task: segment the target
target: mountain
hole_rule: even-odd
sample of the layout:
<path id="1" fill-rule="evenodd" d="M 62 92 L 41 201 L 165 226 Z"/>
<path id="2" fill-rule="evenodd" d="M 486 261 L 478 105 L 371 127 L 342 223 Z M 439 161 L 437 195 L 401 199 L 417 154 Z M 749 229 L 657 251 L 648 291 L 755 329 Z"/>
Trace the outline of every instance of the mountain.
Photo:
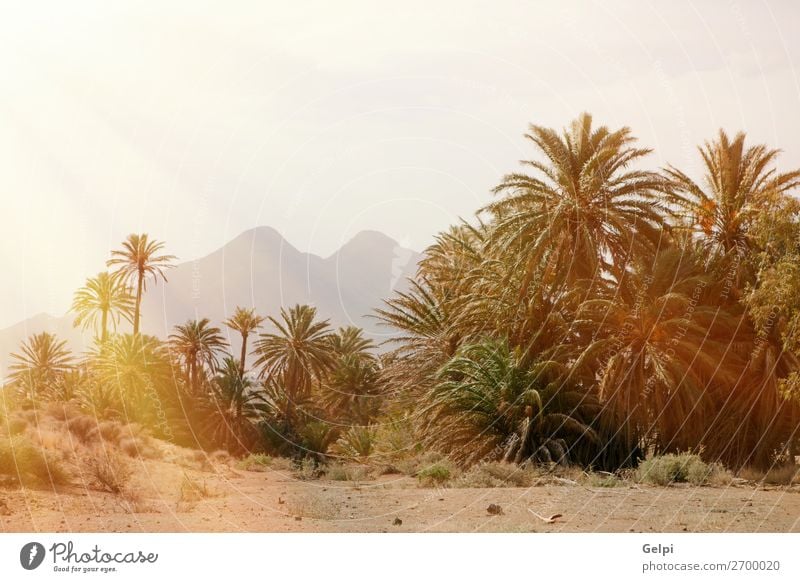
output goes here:
<path id="1" fill-rule="evenodd" d="M 142 305 L 142 332 L 166 338 L 173 326 L 197 317 L 208 317 L 229 336 L 234 354 L 239 352 L 238 336 L 221 324 L 238 306 L 254 307 L 260 315 L 278 316 L 280 308 L 306 303 L 316 306 L 320 316 L 330 319 L 332 326 L 355 325 L 363 328 L 377 343 L 389 337 L 389 331 L 377 325 L 378 321 L 367 316 L 396 290 L 404 290 L 408 287 L 407 279 L 415 273 L 420 255 L 379 232 L 362 231 L 328 258 L 300 251 L 290 244 L 272 227 L 259 227 L 243 233 L 219 249 L 204 257 L 180 264 L 167 271 L 168 282 L 149 283 Z M 90 333 L 84 334 L 72 327 L 73 313 L 57 317 L 41 314 L 0 331 L 0 369 L 4 377 L 7 373 L 10 353 L 18 350 L 21 341 L 35 333 L 50 331 L 65 339 L 74 351 L 79 352 L 91 345 Z"/>

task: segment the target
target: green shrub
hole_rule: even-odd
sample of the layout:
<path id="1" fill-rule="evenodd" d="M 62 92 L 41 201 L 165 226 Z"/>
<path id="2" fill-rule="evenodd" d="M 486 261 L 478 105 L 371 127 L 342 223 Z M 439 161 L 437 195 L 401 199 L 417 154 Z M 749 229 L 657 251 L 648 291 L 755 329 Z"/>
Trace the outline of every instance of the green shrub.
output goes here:
<path id="1" fill-rule="evenodd" d="M 454 476 L 455 470 L 449 462 L 441 461 L 423 468 L 417 472 L 417 477 L 421 486 L 435 486 L 444 484 Z"/>
<path id="2" fill-rule="evenodd" d="M 730 482 L 731 476 L 723 466 L 718 463 L 707 464 L 698 455 L 689 453 L 681 453 L 652 457 L 642 462 L 636 470 L 635 477 L 637 481 L 665 486 L 675 483 L 689 483 L 694 485 L 723 484 Z"/>
<path id="3" fill-rule="evenodd" d="M 356 460 L 365 460 L 374 452 L 376 443 L 377 431 L 374 427 L 368 426 L 354 426 L 349 429 L 338 439 L 333 448 L 335 453 L 345 458 Z"/>
<path id="4" fill-rule="evenodd" d="M 48 454 L 25 437 L 19 436 L 9 439 L 0 439 L 0 476 L 13 483 L 29 486 L 56 485 L 68 483 L 70 478 L 61 461 L 54 456 Z"/>

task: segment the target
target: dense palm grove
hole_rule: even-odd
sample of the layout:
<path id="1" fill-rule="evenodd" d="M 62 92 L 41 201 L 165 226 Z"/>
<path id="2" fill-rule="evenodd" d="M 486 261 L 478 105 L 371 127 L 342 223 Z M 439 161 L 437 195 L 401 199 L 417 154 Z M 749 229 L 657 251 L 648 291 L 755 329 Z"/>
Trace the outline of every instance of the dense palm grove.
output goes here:
<path id="1" fill-rule="evenodd" d="M 638 147 L 629 129 L 596 128 L 586 113 L 561 132 L 533 125 L 526 136 L 536 155 L 495 187 L 495 196 L 471 221 L 452 226 L 427 250 L 409 290 L 390 299 L 375 315 L 398 333 L 389 350 L 380 351 L 356 327 L 334 329 L 309 306 L 296 306 L 268 316 L 240 307 L 222 325 L 242 340 L 241 353 L 232 355 L 224 331 L 206 318 L 176 326 L 166 342 L 139 333 L 141 296 L 166 273 L 174 258 L 146 235 L 131 235 L 107 262 L 114 270 L 91 279 L 74 295 L 75 324 L 95 330 L 95 348 L 75 356 L 57 338 L 45 332 L 29 338 L 18 351 L 4 395 L 13 406 L 34 407 L 47 400 L 72 400 L 98 418 L 119 417 L 145 426 L 156 436 L 189 446 L 223 448 L 237 455 L 256 450 L 296 457 L 373 459 L 420 450 L 436 450 L 465 465 L 483 461 L 569 463 L 609 470 L 632 466 L 648 455 L 689 450 L 733 468 L 794 462 L 800 411 L 800 205 L 790 194 L 800 183 L 800 171 L 778 172 L 778 152 L 722 133 L 699 149 L 704 175 L 699 183 L 672 166 L 656 171 L 643 169 L 651 151 Z"/>

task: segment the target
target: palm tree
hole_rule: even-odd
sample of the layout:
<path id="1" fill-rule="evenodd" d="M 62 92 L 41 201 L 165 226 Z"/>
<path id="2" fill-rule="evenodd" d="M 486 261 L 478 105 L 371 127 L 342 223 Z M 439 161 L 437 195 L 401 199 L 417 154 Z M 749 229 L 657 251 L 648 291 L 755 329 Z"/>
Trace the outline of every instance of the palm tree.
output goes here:
<path id="1" fill-rule="evenodd" d="M 332 417 L 340 421 L 366 425 L 376 417 L 380 409 L 382 393 L 381 371 L 377 364 L 377 360 L 352 353 L 339 358 L 325 385 L 321 399 Z"/>
<path id="2" fill-rule="evenodd" d="M 200 320 L 188 321 L 183 325 L 175 325 L 175 333 L 169 335 L 169 342 L 170 348 L 184 364 L 185 368 L 186 379 L 192 393 L 197 394 L 200 388 L 200 372 L 207 367 L 212 373 L 216 370 L 218 357 L 227 348 L 228 344 L 224 339 L 219 328 L 210 326 L 210 321 L 207 317 Z"/>
<path id="3" fill-rule="evenodd" d="M 340 357 L 354 355 L 358 357 L 374 358 L 370 352 L 375 346 L 373 341 L 365 337 L 363 329 L 355 326 L 348 326 L 341 328 L 331 336 L 331 349 Z"/>
<path id="4" fill-rule="evenodd" d="M 122 317 L 131 322 L 132 316 L 133 298 L 127 285 L 122 277 L 105 272 L 101 272 L 96 277 L 87 279 L 86 284 L 75 293 L 71 309 L 78 314 L 73 323 L 76 327 L 81 326 L 84 330 L 92 326 L 103 342 L 107 339 L 109 322 L 114 330 Z"/>
<path id="5" fill-rule="evenodd" d="M 172 385 L 172 368 L 168 352 L 158 338 L 146 335 L 116 334 L 111 336 L 106 344 L 99 345 L 89 356 L 90 367 L 96 377 L 96 383 L 103 389 L 87 397 L 90 404 L 97 405 L 96 399 L 109 400 L 104 390 L 110 386 L 116 393 L 116 402 L 122 406 L 122 413 L 127 421 L 144 423 L 165 422 L 157 416 L 163 412 L 161 398 L 164 388 Z"/>
<path id="6" fill-rule="evenodd" d="M 211 384 L 210 402 L 208 406 L 210 414 L 206 421 L 206 432 L 214 443 L 222 443 L 226 450 L 232 453 L 247 450 L 257 435 L 255 425 L 266 413 L 266 402 L 264 396 L 255 389 L 255 383 L 240 373 L 239 363 L 228 356 L 220 367 L 219 372 Z"/>
<path id="7" fill-rule="evenodd" d="M 698 148 L 705 168 L 704 187 L 700 186 L 681 171 L 669 165 L 665 171 L 673 189 L 672 201 L 682 209 L 683 225 L 702 238 L 711 257 L 716 258 L 745 253 L 750 250 L 752 239 L 750 229 L 760 210 L 771 205 L 775 199 L 800 185 L 800 170 L 780 174 L 773 166 L 780 151 L 768 148 L 764 145 L 745 147 L 745 134 L 740 132 L 732 139 L 721 129 L 717 139 Z"/>
<path id="8" fill-rule="evenodd" d="M 613 132 L 605 127 L 592 128 L 592 117 L 585 112 L 561 135 L 552 129 L 531 125 L 527 137 L 546 161 L 529 160 L 521 162 L 533 170 L 533 174 L 516 173 L 507 175 L 494 193 L 509 193 L 505 197 L 490 204 L 485 208 L 495 219 L 489 243 L 491 247 L 514 258 L 514 270 L 525 273 L 520 294 L 525 295 L 531 282 L 538 272 L 541 280 L 549 284 L 594 278 L 609 270 L 622 271 L 634 252 L 656 246 L 662 233 L 664 206 L 657 195 L 664 190 L 665 180 L 656 173 L 627 168 L 649 154 L 651 150 L 632 147 L 635 140 L 627 126 Z"/>
<path id="9" fill-rule="evenodd" d="M 70 352 L 66 347 L 66 340 L 59 340 L 54 334 L 43 332 L 32 336 L 22 343 L 20 353 L 12 353 L 11 357 L 14 361 L 9 367 L 12 372 L 9 377 L 11 381 L 17 384 L 27 397 L 34 401 L 45 390 L 54 389 L 63 376 L 73 369 L 74 361 Z"/>
<path id="10" fill-rule="evenodd" d="M 294 417 L 295 403 L 299 400 L 307 397 L 310 392 L 313 382 L 326 376 L 333 366 L 334 360 L 331 348 L 331 332 L 328 320 L 316 321 L 316 308 L 306 305 L 297 305 L 289 310 L 281 309 L 281 320 L 268 317 L 278 333 L 262 333 L 255 346 L 254 353 L 258 356 L 254 366 L 260 367 L 260 377 L 279 378 L 286 393 L 284 416 L 286 425 L 291 427 Z"/>
<path id="11" fill-rule="evenodd" d="M 149 239 L 147 234 L 130 234 L 122 244 L 123 249 L 112 251 L 112 258 L 106 262 L 108 266 L 118 265 L 118 273 L 127 284 L 134 280 L 136 285 L 135 306 L 133 318 L 133 334 L 138 336 L 140 324 L 140 312 L 142 296 L 147 286 L 147 278 L 152 277 L 156 282 L 159 276 L 166 282 L 165 270 L 173 265 L 170 264 L 176 257 L 172 255 L 157 254 L 164 248 L 164 243 Z"/>
<path id="12" fill-rule="evenodd" d="M 654 446 L 659 452 L 683 450 L 700 445 L 716 415 L 714 402 L 723 402 L 730 390 L 738 381 L 743 369 L 740 347 L 744 341 L 740 318 L 715 304 L 714 282 L 701 267 L 701 253 L 691 248 L 673 246 L 658 252 L 654 258 L 641 261 L 608 296 L 586 300 L 578 312 L 578 320 L 592 329 L 596 339 L 593 346 L 598 354 L 599 397 L 620 432 L 620 439 L 628 454 L 640 447 Z M 636 459 L 621 459 L 624 465 Z"/>
<path id="13" fill-rule="evenodd" d="M 484 339 L 464 346 L 441 369 L 437 375 L 438 382 L 428 393 L 422 413 L 424 420 L 422 427 L 424 444 L 450 454 L 457 461 L 470 463 L 493 456 L 517 463 L 532 460 L 542 462 L 567 462 L 573 449 L 583 442 L 597 442 L 597 433 L 588 425 L 591 421 L 591 398 L 568 380 L 568 369 L 552 361 L 542 360 L 529 367 L 521 363 L 519 350 L 512 350 L 505 340 Z"/>
<path id="14" fill-rule="evenodd" d="M 256 314 L 254 308 L 246 309 L 241 307 L 237 307 L 233 315 L 228 319 L 223 322 L 226 326 L 240 333 L 242 339 L 241 354 L 239 362 L 239 370 L 240 376 L 244 377 L 246 366 L 245 362 L 247 353 L 247 342 L 250 334 L 259 328 L 266 319 Z"/>

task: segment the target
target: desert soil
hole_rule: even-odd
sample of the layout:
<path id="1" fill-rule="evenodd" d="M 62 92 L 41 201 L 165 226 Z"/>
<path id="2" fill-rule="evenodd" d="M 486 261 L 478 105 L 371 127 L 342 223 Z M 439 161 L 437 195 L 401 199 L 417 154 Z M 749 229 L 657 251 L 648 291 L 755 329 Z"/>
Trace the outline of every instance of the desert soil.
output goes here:
<path id="1" fill-rule="evenodd" d="M 385 475 L 376 479 L 357 482 L 300 479 L 291 471 L 248 472 L 220 465 L 200 470 L 154 461 L 141 462 L 132 493 L 121 496 L 71 486 L 55 490 L 0 489 L 0 531 L 79 532 L 643 532 L 800 532 L 800 488 L 775 488 L 746 485 L 722 487 L 670 487 L 628 486 L 598 489 L 581 485 L 550 485 L 527 488 L 420 488 L 415 479 L 401 475 Z M 554 523 L 546 523 L 530 511 L 545 517 L 562 514 Z M 492 516 L 487 510 L 491 503 L 502 509 Z"/>

